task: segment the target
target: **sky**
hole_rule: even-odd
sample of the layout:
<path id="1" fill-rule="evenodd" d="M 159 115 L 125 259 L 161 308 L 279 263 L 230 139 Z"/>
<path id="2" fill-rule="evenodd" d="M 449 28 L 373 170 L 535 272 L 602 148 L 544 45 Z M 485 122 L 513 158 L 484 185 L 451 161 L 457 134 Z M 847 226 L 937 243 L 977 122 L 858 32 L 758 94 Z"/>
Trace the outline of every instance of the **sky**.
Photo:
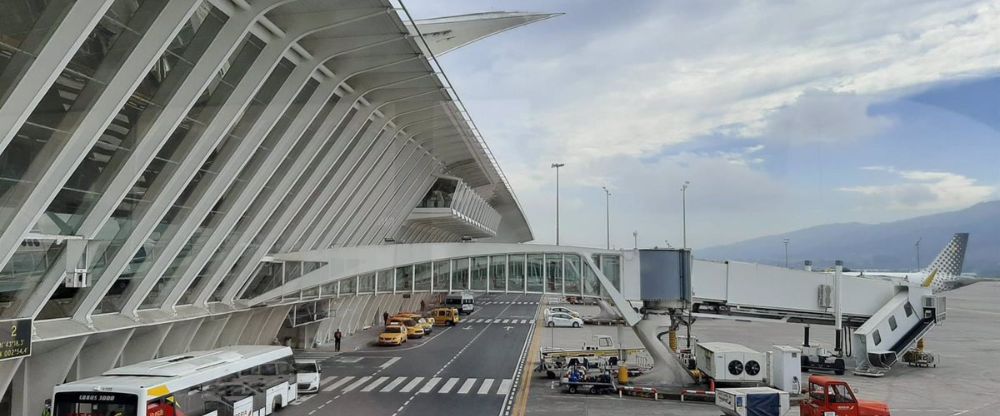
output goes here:
<path id="1" fill-rule="evenodd" d="M 512 184 L 539 244 L 555 242 L 555 162 L 566 163 L 560 170 L 560 243 L 596 247 L 605 246 L 605 185 L 610 191 L 610 245 L 631 248 L 637 232 L 639 247 L 682 245 L 682 185 L 686 180 L 687 245 L 696 249 L 833 222 L 884 222 L 963 208 L 998 198 L 1000 179 L 1000 1 L 918 1 L 812 2 L 780 1 L 538 1 L 410 0 L 404 2 L 417 19 L 486 11 L 556 12 L 565 14 L 491 37 L 439 57 L 440 61 Z"/>

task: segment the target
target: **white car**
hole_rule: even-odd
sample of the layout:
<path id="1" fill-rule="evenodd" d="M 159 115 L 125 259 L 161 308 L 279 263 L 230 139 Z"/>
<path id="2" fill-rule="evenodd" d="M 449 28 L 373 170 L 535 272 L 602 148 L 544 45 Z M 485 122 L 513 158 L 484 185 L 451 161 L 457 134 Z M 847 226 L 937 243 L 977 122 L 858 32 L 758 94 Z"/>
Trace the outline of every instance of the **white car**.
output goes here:
<path id="1" fill-rule="evenodd" d="M 546 326 L 551 327 L 569 327 L 578 328 L 582 327 L 584 323 L 581 318 L 572 316 L 566 313 L 557 312 L 553 312 L 546 317 Z"/>
<path id="2" fill-rule="evenodd" d="M 296 382 L 298 387 L 298 391 L 302 393 L 316 393 L 319 391 L 321 375 L 321 367 L 317 360 L 307 359 L 295 359 L 296 373 Z"/>
<path id="3" fill-rule="evenodd" d="M 562 313 L 567 314 L 573 317 L 579 318 L 581 317 L 579 313 L 568 308 L 556 306 L 552 307 L 549 307 L 544 310 L 545 317 L 555 313 Z"/>

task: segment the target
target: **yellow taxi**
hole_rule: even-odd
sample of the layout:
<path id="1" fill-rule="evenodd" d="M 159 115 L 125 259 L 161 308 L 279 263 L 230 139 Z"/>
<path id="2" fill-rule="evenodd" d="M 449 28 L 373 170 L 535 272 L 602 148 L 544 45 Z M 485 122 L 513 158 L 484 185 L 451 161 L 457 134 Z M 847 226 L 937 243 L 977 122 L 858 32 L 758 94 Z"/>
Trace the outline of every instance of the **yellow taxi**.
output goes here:
<path id="1" fill-rule="evenodd" d="M 425 334 L 430 334 L 433 329 L 433 321 L 434 320 L 422 317 L 420 314 L 409 312 L 405 312 L 394 315 L 397 317 L 414 320 L 423 330 Z"/>
<path id="2" fill-rule="evenodd" d="M 400 345 L 406 342 L 407 338 L 407 328 L 401 324 L 395 323 L 390 323 L 378 337 L 378 345 Z"/>
<path id="3" fill-rule="evenodd" d="M 423 329 L 417 322 L 412 319 L 397 316 L 389 319 L 389 324 L 396 323 L 405 327 L 408 339 L 412 339 L 421 338 L 425 333 Z"/>
<path id="4" fill-rule="evenodd" d="M 444 307 L 440 308 L 436 308 L 431 311 L 431 316 L 434 320 L 433 324 L 439 326 L 452 326 L 457 324 L 460 322 L 459 311 L 455 308 Z"/>

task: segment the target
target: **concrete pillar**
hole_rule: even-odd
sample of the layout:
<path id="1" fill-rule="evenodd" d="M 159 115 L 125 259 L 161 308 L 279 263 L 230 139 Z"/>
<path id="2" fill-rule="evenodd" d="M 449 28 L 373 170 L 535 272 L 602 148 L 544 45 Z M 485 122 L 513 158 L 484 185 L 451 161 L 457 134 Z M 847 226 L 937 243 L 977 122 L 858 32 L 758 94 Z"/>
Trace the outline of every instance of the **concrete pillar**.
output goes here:
<path id="1" fill-rule="evenodd" d="M 175 323 L 170 330 L 169 334 L 165 339 L 159 350 L 159 357 L 180 354 L 190 351 L 190 346 L 203 320 L 204 319 L 194 319 Z"/>
<path id="2" fill-rule="evenodd" d="M 167 323 L 160 325 L 138 329 L 136 331 L 125 346 L 121 356 L 121 365 L 127 365 L 149 360 L 154 359 L 174 323 Z"/>
<path id="3" fill-rule="evenodd" d="M 270 312 L 265 321 L 262 322 L 259 327 L 255 326 L 256 322 L 251 322 L 247 332 L 259 334 L 253 343 L 260 345 L 270 344 L 277 334 L 284 322 L 285 318 L 291 310 L 292 306 L 286 305 L 284 306 L 278 306 L 270 308 Z"/>
<path id="4" fill-rule="evenodd" d="M 253 314 L 253 311 L 233 313 L 225 325 L 214 347 L 218 347 L 235 345 L 249 322 Z"/>
<path id="5" fill-rule="evenodd" d="M 0 399 L 4 396 L 9 386 L 21 364 L 24 359 L 22 358 L 18 358 L 2 361 L 0 361 Z"/>
<path id="6" fill-rule="evenodd" d="M 231 316 L 232 315 L 224 315 L 222 316 L 205 318 L 192 341 L 190 348 L 191 351 L 202 351 L 214 348 L 225 327 Z"/>
<path id="7" fill-rule="evenodd" d="M 98 376 L 111 369 L 117 367 L 124 350 L 136 329 L 132 328 L 124 330 L 90 336 L 80 353 L 77 362 L 75 379 L 80 379 Z"/>

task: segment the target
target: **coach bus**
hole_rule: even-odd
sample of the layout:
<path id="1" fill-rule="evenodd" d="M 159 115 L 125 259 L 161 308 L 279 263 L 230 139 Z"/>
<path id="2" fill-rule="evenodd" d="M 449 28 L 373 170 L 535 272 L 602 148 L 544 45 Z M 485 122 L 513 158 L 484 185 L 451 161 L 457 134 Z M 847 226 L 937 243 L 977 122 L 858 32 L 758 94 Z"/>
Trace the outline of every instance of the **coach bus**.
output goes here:
<path id="1" fill-rule="evenodd" d="M 166 357 L 113 369 L 99 376 L 66 383 L 54 387 L 52 416 L 250 416 L 269 415 L 287 405 L 297 397 L 295 367 L 291 349 L 283 346 L 247 346 L 241 345 Z"/>

